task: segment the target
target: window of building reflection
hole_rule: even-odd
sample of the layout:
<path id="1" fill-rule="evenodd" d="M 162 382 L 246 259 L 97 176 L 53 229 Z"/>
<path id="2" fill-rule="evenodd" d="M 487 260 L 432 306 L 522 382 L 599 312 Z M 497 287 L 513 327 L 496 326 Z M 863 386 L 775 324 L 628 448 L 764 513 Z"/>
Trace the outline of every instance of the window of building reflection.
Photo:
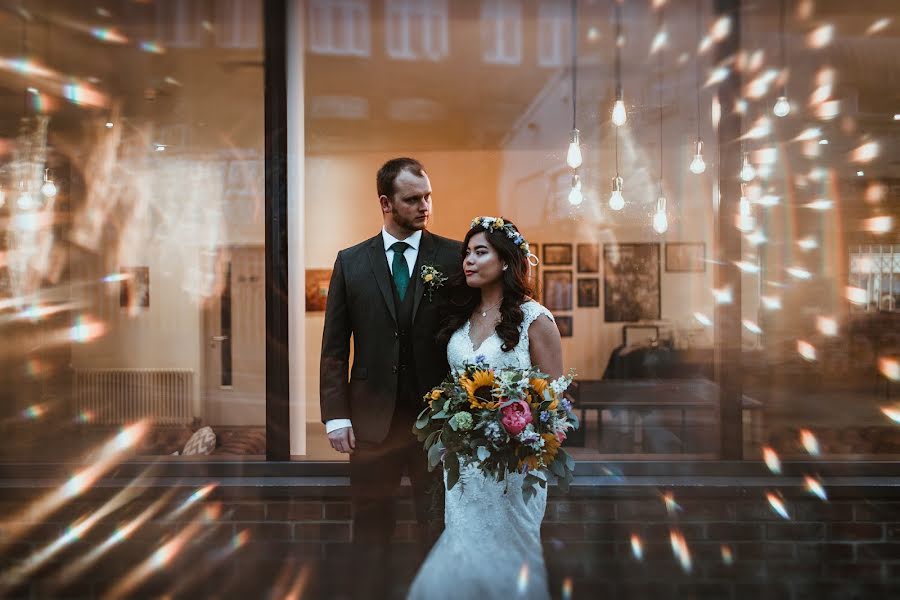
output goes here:
<path id="1" fill-rule="evenodd" d="M 168 456 L 190 450 L 215 457 L 265 454 L 263 139 L 262 3 L 258 0 L 108 2 L 103 5 L 34 0 L 0 16 L 0 85 L 4 92 L 0 113 L 0 230 L 0 315 L 4 446 L 4 460 L 78 460 L 127 424 L 143 420 L 149 425 L 134 447 L 136 454 Z"/>
<path id="2" fill-rule="evenodd" d="M 423 59 L 440 60 L 448 54 L 448 0 L 386 0 L 386 23 L 387 53 L 391 58 L 409 60 Z"/>
<path id="3" fill-rule="evenodd" d="M 372 33 L 370 53 L 327 61 L 312 43 L 305 67 L 306 197 L 331 200 L 305 204 L 307 276 L 330 269 L 337 251 L 374 235 L 381 226 L 371 176 L 388 157 L 411 155 L 423 161 L 434 185 L 434 232 L 459 239 L 475 214 L 503 214 L 521 228 L 543 261 L 532 274 L 541 301 L 553 310 L 561 330 L 565 364 L 579 372 L 578 398 L 587 426 L 569 443 L 580 458 L 714 458 L 722 455 L 721 400 L 739 403 L 741 454 L 757 461 L 766 447 L 779 455 L 848 458 L 900 453 L 897 401 L 896 259 L 897 176 L 889 158 L 896 150 L 896 106 L 885 91 L 898 41 L 896 10 L 882 3 L 854 11 L 826 2 L 801 2 L 780 19 L 780 3 L 744 4 L 739 19 L 716 13 L 712 2 L 579 2 L 574 28 L 570 2 L 483 0 L 469 4 L 446 3 L 447 49 L 440 62 L 416 50 L 419 38 L 407 28 L 431 2 L 363 2 Z M 577 120 L 584 162 L 577 168 L 582 203 L 570 203 L 573 170 L 565 163 L 572 125 L 572 77 L 577 77 Z M 728 145 L 738 149 L 735 163 L 720 164 L 719 125 L 735 113 L 742 118 L 741 132 Z M 314 401 L 307 405 L 310 456 L 339 459 L 327 446 Z M 323 313 L 307 305 L 307 365 L 316 363 Z M 720 46 L 734 28 L 741 32 L 741 47 L 735 56 L 720 56 Z M 721 103 L 722 90 L 734 71 L 742 77 L 735 102 Z M 659 234 L 652 226 L 663 194 L 667 229 Z M 340 235 L 319 230 L 336 211 L 342 215 Z M 734 197 L 723 198 L 718 184 L 721 173 L 736 184 Z M 621 6 L 620 75 L 616 70 L 617 6 Z M 569 60 L 573 29 L 579 48 L 575 73 Z M 317 376 L 310 370 L 307 398 L 318 398 Z M 723 307 L 739 307 L 736 320 L 723 322 Z M 384 39 L 379 33 L 381 7 L 388 13 Z"/>

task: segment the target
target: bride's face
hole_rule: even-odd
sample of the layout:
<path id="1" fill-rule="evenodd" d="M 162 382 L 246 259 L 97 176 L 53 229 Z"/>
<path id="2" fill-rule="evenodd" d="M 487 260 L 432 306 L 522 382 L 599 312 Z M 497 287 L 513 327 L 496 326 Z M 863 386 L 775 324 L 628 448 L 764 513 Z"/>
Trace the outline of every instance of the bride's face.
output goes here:
<path id="1" fill-rule="evenodd" d="M 486 234 L 478 233 L 471 237 L 467 247 L 463 267 L 467 285 L 474 288 L 479 288 L 498 282 L 502 276 L 503 265 L 497 252 L 488 242 Z"/>

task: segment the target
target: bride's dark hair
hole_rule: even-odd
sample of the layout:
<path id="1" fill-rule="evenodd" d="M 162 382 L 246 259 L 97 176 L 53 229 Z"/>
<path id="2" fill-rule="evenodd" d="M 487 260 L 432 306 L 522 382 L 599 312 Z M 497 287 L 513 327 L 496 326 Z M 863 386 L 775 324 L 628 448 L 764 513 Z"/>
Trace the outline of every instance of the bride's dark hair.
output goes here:
<path id="1" fill-rule="evenodd" d="M 515 348 L 519 340 L 519 328 L 523 322 L 524 316 L 521 305 L 534 294 L 528 283 L 528 261 L 524 253 L 506 234 L 506 228 L 495 230 L 488 230 L 479 225 L 470 229 L 463 240 L 460 264 L 466 259 L 466 250 L 472 237 L 479 233 L 484 233 L 489 244 L 497 253 L 501 262 L 509 266 L 502 274 L 503 299 L 500 308 L 500 321 L 496 328 L 496 333 L 503 343 L 502 349 L 505 353 Z M 480 291 L 467 286 L 464 273 L 460 271 L 448 282 L 450 290 L 450 302 L 442 326 L 437 335 L 438 342 L 445 345 L 454 332 L 462 326 L 471 316 L 480 300 Z M 514 224 L 503 218 L 506 225 L 518 231 Z"/>

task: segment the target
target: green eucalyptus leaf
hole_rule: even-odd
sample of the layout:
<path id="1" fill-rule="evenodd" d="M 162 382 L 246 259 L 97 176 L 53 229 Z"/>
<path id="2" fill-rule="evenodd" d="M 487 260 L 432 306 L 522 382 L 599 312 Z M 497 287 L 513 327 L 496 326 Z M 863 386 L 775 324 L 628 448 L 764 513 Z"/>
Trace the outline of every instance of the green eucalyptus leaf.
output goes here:
<path id="1" fill-rule="evenodd" d="M 439 440 L 431 446 L 428 451 L 428 462 L 429 470 L 433 470 L 441 460 L 441 452 L 445 448 L 443 443 Z"/>

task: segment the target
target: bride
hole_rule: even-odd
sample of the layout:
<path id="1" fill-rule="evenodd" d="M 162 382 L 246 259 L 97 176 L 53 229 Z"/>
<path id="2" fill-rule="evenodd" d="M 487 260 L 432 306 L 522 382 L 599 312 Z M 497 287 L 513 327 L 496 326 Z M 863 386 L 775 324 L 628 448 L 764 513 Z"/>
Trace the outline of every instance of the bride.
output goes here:
<path id="1" fill-rule="evenodd" d="M 409 592 L 409 599 L 470 598 L 550 598 L 540 536 L 540 527 L 546 509 L 547 493 L 545 486 L 526 503 L 522 493 L 523 473 L 511 474 L 502 482 L 486 477 L 475 465 L 461 469 L 459 484 L 445 494 L 445 530 L 417 574 Z M 501 218 L 477 217 L 463 242 L 463 270 L 469 299 L 454 309 L 437 338 L 447 343 L 448 362 L 453 371 L 462 370 L 465 363 L 476 363 L 476 357 L 494 368 L 512 367 L 522 369 L 534 366 L 555 379 L 563 374 L 560 337 L 550 311 L 529 297 L 528 270 L 532 258 L 527 243 L 514 224 Z"/>

